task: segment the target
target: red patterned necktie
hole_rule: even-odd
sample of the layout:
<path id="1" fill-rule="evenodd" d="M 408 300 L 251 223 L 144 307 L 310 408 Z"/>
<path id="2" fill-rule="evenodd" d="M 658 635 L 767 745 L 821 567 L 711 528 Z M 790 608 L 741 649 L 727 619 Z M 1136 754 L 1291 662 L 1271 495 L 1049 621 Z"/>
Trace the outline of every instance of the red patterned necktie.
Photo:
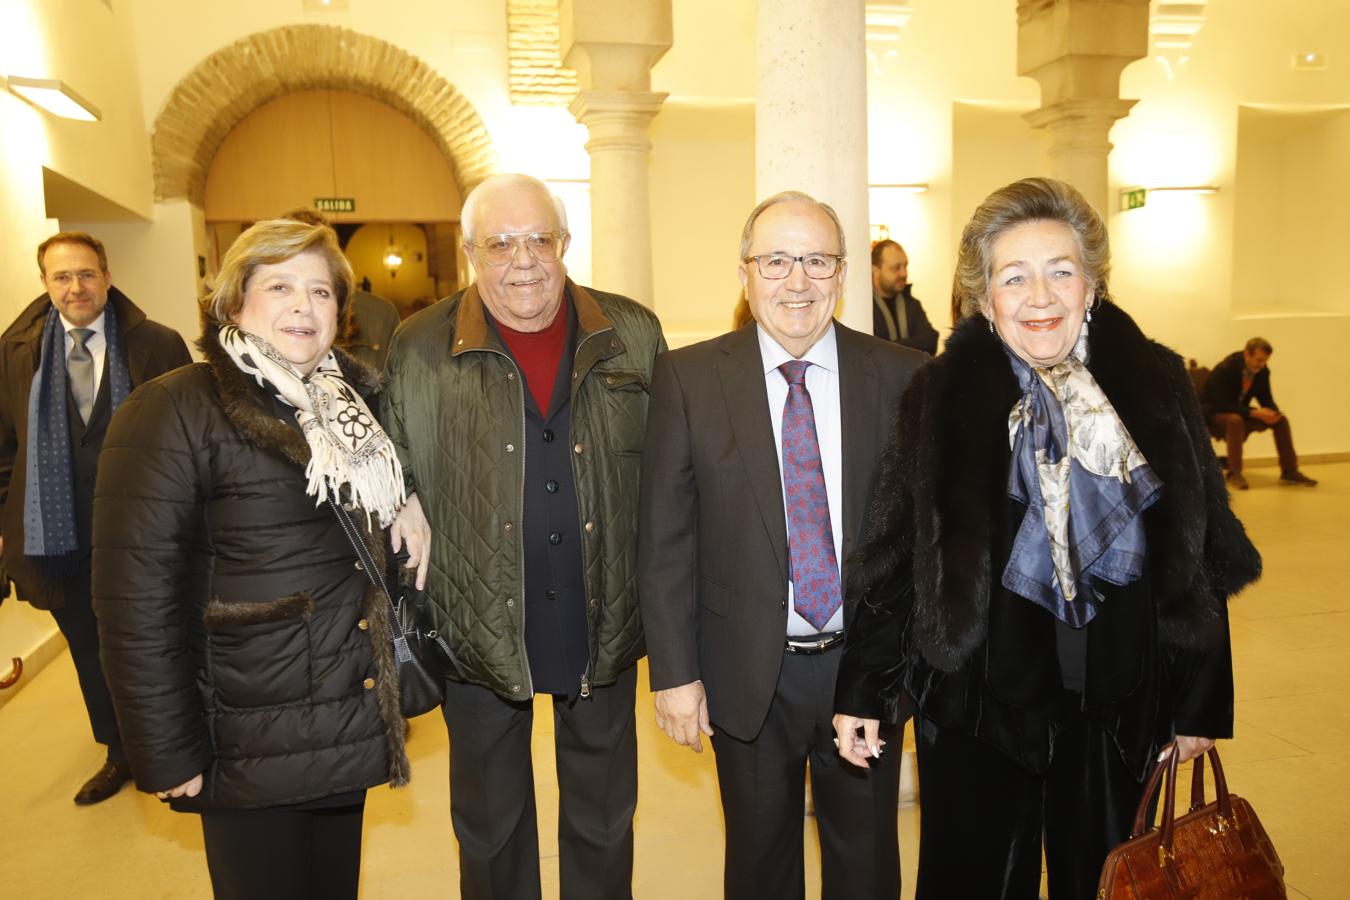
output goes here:
<path id="1" fill-rule="evenodd" d="M 812 363 L 794 359 L 778 367 L 789 387 L 782 420 L 782 448 L 784 484 L 788 514 L 790 579 L 794 586 L 794 609 L 818 630 L 824 629 L 841 604 L 841 590 L 829 509 L 812 402 L 805 384 L 806 370 Z"/>

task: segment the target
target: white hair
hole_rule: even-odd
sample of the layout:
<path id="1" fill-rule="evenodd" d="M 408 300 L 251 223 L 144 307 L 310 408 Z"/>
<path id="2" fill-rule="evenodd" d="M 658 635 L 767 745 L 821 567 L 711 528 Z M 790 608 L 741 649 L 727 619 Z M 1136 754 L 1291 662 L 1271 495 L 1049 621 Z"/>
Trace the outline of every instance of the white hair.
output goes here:
<path id="1" fill-rule="evenodd" d="M 534 190 L 549 198 L 555 210 L 560 235 L 568 233 L 567 214 L 562 200 L 552 193 L 544 182 L 534 177 L 519 173 L 503 173 L 490 176 L 476 186 L 464 201 L 461 211 L 461 228 L 464 240 L 469 243 L 473 243 L 477 236 L 475 232 L 478 207 L 484 202 L 483 197 L 499 190 L 520 189 Z"/>

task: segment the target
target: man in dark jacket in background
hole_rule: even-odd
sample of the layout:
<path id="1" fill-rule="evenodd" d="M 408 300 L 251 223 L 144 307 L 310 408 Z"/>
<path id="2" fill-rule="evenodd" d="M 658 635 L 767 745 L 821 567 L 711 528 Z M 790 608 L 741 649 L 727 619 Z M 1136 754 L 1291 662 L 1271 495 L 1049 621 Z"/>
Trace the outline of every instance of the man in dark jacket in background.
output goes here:
<path id="1" fill-rule="evenodd" d="M 52 613 L 69 646 L 96 742 L 107 745 L 107 761 L 75 795 L 76 804 L 89 805 L 113 796 L 130 777 L 109 692 L 100 666 L 97 624 L 91 605 L 90 570 L 92 503 L 98 456 L 110 417 L 132 388 L 192 361 L 181 335 L 151 320 L 112 284 L 103 244 L 81 232 L 61 232 L 47 239 L 38 247 L 37 260 L 46 292 L 24 309 L 0 338 L 0 545 L 5 570 L 21 598 Z"/>
<path id="2" fill-rule="evenodd" d="M 873 335 L 921 351 L 931 356 L 937 352 L 938 334 L 929 321 L 920 302 L 912 296 L 912 287 L 907 280 L 908 257 L 902 246 L 893 240 L 885 239 L 874 244 L 871 252 L 873 293 Z"/>
<path id="3" fill-rule="evenodd" d="M 552 694 L 559 806 L 559 852 L 562 897 L 630 898 L 637 782 L 635 719 L 636 663 L 645 651 L 636 593 L 636 529 L 639 477 L 652 365 L 665 346 L 657 317 L 630 299 L 580 287 L 567 278 L 563 259 L 569 240 L 564 209 L 543 183 L 522 175 L 497 175 L 479 185 L 463 204 L 464 247 L 478 278 L 471 287 L 410 317 L 396 334 L 388 357 L 384 423 L 404 463 L 409 492 L 418 492 L 432 531 L 427 614 L 453 654 L 443 711 L 450 737 L 451 816 L 460 847 L 460 888 L 465 899 L 539 897 L 539 855 L 531 755 L 533 697 Z"/>
<path id="4" fill-rule="evenodd" d="M 1272 397 L 1268 361 L 1273 352 L 1272 345 L 1263 338 L 1255 337 L 1247 342 L 1243 351 L 1233 353 L 1215 366 L 1204 385 L 1202 403 L 1207 426 L 1216 439 L 1225 440 L 1227 445 L 1227 480 L 1231 488 L 1246 490 L 1250 486 L 1242 473 L 1243 445 L 1249 434 L 1269 429 L 1273 431 L 1281 471 L 1280 484 L 1313 487 L 1318 482 L 1300 472 L 1288 418 L 1279 410 Z"/>

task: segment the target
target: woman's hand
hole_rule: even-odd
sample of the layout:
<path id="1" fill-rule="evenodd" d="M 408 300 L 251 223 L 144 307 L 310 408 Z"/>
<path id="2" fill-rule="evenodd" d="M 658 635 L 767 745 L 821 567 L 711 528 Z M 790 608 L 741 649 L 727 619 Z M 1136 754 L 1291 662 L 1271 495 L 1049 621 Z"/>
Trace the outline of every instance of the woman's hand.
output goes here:
<path id="1" fill-rule="evenodd" d="M 885 742 L 879 738 L 879 720 L 859 718 L 837 713 L 832 720 L 836 735 L 835 743 L 841 758 L 854 765 L 863 768 L 871 768 L 868 759 L 876 759 L 880 757 Z M 862 728 L 862 735 L 858 734 L 858 728 Z"/>
<path id="2" fill-rule="evenodd" d="M 425 589 L 426 577 L 429 566 L 429 557 L 431 538 L 431 531 L 416 493 L 408 496 L 407 501 L 390 527 L 390 536 L 394 552 L 398 553 L 406 543 L 408 554 L 407 568 L 416 570 L 415 586 L 419 590 Z"/>
<path id="3" fill-rule="evenodd" d="M 1215 745 L 1215 741 L 1209 738 L 1178 735 L 1175 740 L 1176 753 L 1179 752 L 1178 764 L 1183 764 L 1204 754 Z M 1170 745 L 1159 756 L 1158 762 L 1165 761 Z"/>
<path id="4" fill-rule="evenodd" d="M 156 796 L 162 800 L 181 797 L 195 797 L 201 792 L 203 785 L 203 774 L 198 774 L 191 779 L 167 791 L 156 792 Z"/>

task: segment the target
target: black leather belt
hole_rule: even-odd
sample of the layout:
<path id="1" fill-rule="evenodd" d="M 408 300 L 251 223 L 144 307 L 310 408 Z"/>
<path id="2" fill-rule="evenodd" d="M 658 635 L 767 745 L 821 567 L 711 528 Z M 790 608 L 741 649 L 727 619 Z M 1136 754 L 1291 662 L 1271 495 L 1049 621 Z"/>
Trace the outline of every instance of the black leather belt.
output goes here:
<path id="1" fill-rule="evenodd" d="M 839 631 L 809 636 L 788 636 L 785 645 L 786 652 L 801 655 L 812 655 L 821 653 L 842 644 L 844 637 L 843 631 Z"/>

